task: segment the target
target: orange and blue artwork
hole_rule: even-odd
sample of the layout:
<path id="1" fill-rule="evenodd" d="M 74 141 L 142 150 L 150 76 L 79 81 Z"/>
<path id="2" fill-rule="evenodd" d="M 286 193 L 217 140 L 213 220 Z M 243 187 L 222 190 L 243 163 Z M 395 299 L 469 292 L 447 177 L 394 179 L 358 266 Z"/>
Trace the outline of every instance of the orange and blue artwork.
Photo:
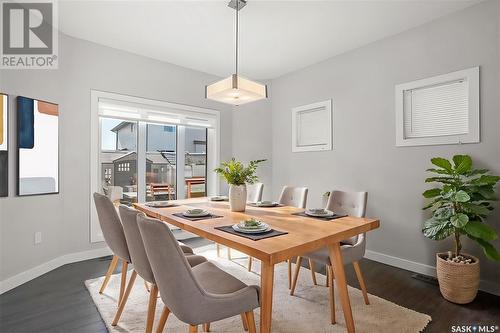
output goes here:
<path id="1" fill-rule="evenodd" d="M 47 102 L 21 96 L 17 97 L 18 172 L 18 196 L 32 195 L 51 194 L 59 192 L 59 137 L 58 133 L 59 119 L 59 109 L 57 104 Z"/>

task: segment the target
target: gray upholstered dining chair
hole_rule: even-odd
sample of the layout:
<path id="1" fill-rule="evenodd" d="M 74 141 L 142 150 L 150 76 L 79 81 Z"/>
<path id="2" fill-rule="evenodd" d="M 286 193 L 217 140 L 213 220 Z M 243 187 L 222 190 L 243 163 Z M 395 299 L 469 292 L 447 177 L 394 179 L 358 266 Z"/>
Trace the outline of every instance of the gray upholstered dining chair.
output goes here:
<path id="1" fill-rule="evenodd" d="M 254 184 L 248 184 L 247 187 L 247 202 L 251 202 L 256 203 L 254 202 L 262 201 L 262 196 L 264 185 L 263 183 L 256 183 Z M 231 260 L 231 250 L 228 246 L 227 251 L 227 255 L 229 260 Z M 216 244 L 217 251 L 217 255 L 220 256 L 220 244 Z"/>
<path id="2" fill-rule="evenodd" d="M 125 289 L 126 280 L 128 265 L 131 261 L 129 252 L 126 240 L 121 222 L 114 205 L 108 197 L 99 193 L 94 193 L 93 195 L 99 221 L 103 236 L 107 244 L 113 253 L 113 257 L 102 284 L 99 293 L 103 293 L 120 259 L 122 261 L 121 280 L 118 302 L 119 304 L 122 300 Z"/>
<path id="3" fill-rule="evenodd" d="M 339 214 L 344 214 L 357 217 L 364 217 L 366 212 L 367 192 L 354 192 L 332 191 L 326 209 L 327 209 Z M 348 239 L 341 242 L 342 255 L 344 264 L 352 263 L 366 304 L 369 304 L 365 283 L 360 269 L 359 262 L 364 256 L 366 243 L 366 234 L 361 234 Z M 327 248 L 308 253 L 301 257 L 297 257 L 296 268 L 290 293 L 292 296 L 294 293 L 301 266 L 302 257 L 308 258 L 310 263 L 315 262 L 325 265 L 327 269 L 327 285 L 329 288 L 329 295 L 331 312 L 331 323 L 335 324 L 335 315 L 334 292 L 333 280 L 334 278 L 328 251 Z M 314 265 L 310 266 L 315 285 L 314 269 Z"/>
<path id="4" fill-rule="evenodd" d="M 305 208 L 307 203 L 308 187 L 302 187 L 284 186 L 281 192 L 278 202 L 283 205 L 296 207 L 301 208 Z"/>
<path id="5" fill-rule="evenodd" d="M 249 286 L 220 269 L 211 262 L 204 262 L 194 267 L 190 266 L 167 225 L 158 220 L 139 215 L 137 218 L 140 231 L 146 251 L 161 298 L 165 306 L 158 324 L 157 332 L 162 332 L 170 311 L 180 320 L 190 325 L 189 332 L 196 333 L 199 325 L 203 325 L 205 331 L 209 331 L 209 323 L 241 314 L 251 333 L 255 333 L 255 326 L 253 310 L 259 307 L 260 291 L 259 286 Z"/>
<path id="6" fill-rule="evenodd" d="M 257 182 L 259 183 L 249 184 L 247 186 L 247 202 L 257 202 L 262 201 L 262 197 L 264 185 L 263 183 Z"/>
<path id="7" fill-rule="evenodd" d="M 151 284 L 145 333 L 152 333 L 158 290 L 150 264 L 146 254 L 143 242 L 137 223 L 137 215 L 145 216 L 142 212 L 124 205 L 120 205 L 119 210 L 125 236 L 133 265 L 133 271 L 121 302 L 113 320 L 112 326 L 116 326 L 120 318 L 128 299 L 128 297 L 134 285 L 137 275 L 143 278 L 145 282 Z M 182 244 L 179 244 L 183 253 L 186 257 L 190 265 L 194 266 L 207 261 L 203 256 L 193 255 L 192 249 Z M 186 248 L 190 250 L 186 254 Z"/>
<path id="8" fill-rule="evenodd" d="M 308 187 L 283 186 L 278 202 L 279 204 L 287 206 L 291 206 L 299 208 L 304 208 L 306 207 L 308 192 Z M 292 280 L 292 260 L 287 258 L 288 270 L 288 282 L 289 288 L 291 288 Z M 251 271 L 252 267 L 253 258 L 249 256 L 248 265 L 248 271 Z"/>

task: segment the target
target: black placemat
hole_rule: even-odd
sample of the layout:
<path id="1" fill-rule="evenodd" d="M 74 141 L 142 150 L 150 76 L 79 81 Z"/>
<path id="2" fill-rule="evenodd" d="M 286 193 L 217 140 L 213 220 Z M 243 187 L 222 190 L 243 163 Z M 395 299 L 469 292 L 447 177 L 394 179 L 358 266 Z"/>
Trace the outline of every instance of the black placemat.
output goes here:
<path id="1" fill-rule="evenodd" d="M 247 203 L 248 207 L 249 206 L 260 208 L 273 208 L 285 206 L 283 204 L 279 204 L 272 206 L 260 206 L 255 203 L 251 202 Z"/>
<path id="2" fill-rule="evenodd" d="M 259 240 L 278 236 L 288 234 L 288 232 L 284 232 L 272 229 L 273 230 L 264 233 L 258 234 L 247 234 L 235 231 L 232 227 L 233 226 L 223 226 L 219 227 L 214 228 L 234 235 L 235 235 L 250 239 L 255 241 Z"/>
<path id="3" fill-rule="evenodd" d="M 294 215 L 306 217 L 314 219 L 326 221 L 331 221 L 340 218 L 348 216 L 349 215 L 340 215 L 334 214 L 333 216 L 327 217 L 319 217 L 311 216 L 304 213 L 306 212 L 300 212 L 299 213 L 295 213 L 291 214 Z"/>
<path id="4" fill-rule="evenodd" d="M 194 221 L 198 221 L 208 219 L 219 218 L 223 217 L 223 216 L 212 214 L 206 216 L 198 217 L 187 217 L 185 216 L 181 213 L 175 213 L 171 215 L 173 215 L 187 220 Z"/>

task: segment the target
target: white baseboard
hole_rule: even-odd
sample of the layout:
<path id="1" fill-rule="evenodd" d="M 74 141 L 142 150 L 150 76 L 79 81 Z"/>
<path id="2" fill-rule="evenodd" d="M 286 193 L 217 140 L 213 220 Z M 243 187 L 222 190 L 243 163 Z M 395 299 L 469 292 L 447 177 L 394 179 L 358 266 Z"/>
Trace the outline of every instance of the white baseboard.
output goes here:
<path id="1" fill-rule="evenodd" d="M 0 282 L 0 295 L 12 289 L 29 281 L 53 270 L 66 264 L 100 257 L 110 255 L 112 251 L 107 247 L 103 248 L 67 254 L 53 259 L 40 265 L 6 279 Z"/>
<path id="2" fill-rule="evenodd" d="M 368 259 L 383 263 L 392 266 L 400 268 L 417 273 L 431 276 L 436 277 L 436 267 L 408 260 L 369 250 L 366 250 L 365 257 Z M 479 289 L 486 292 L 496 295 L 500 295 L 500 285 L 490 281 L 485 280 L 481 280 Z"/>

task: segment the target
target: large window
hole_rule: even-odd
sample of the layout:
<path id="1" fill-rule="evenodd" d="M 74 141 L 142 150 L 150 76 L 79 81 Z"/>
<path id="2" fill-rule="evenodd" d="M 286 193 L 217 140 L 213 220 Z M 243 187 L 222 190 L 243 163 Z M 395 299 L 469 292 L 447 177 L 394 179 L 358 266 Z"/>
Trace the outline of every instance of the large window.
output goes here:
<path id="1" fill-rule="evenodd" d="M 218 165 L 219 115 L 217 111 L 182 105 L 102 92 L 92 91 L 92 175 L 92 192 L 100 192 L 105 194 L 116 204 L 130 204 L 138 202 L 159 201 L 199 197 L 218 194 L 218 179 L 212 170 Z M 101 241 L 102 237 L 94 207 L 91 203 L 91 241 Z"/>

